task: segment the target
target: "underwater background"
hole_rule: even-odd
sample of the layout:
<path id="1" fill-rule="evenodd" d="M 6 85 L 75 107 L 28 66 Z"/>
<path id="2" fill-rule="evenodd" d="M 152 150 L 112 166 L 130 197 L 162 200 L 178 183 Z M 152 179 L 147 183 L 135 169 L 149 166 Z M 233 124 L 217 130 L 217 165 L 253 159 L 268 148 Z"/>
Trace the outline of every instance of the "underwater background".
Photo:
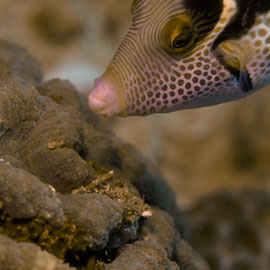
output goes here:
<path id="1" fill-rule="evenodd" d="M 145 159 L 142 163 L 151 171 L 165 179 L 174 192 L 177 204 L 186 214 L 189 224 L 189 243 L 205 258 L 213 270 L 240 270 L 244 269 L 263 270 L 269 269 L 270 261 L 270 139 L 270 85 L 245 99 L 211 107 L 150 116 L 107 119 L 98 118 L 97 129 L 107 134 L 108 129 L 123 142 L 132 144 Z M 128 28 L 131 19 L 130 12 L 131 0 L 0 0 L 0 39 L 14 42 L 25 48 L 40 64 L 45 81 L 53 78 L 68 79 L 82 95 L 88 95 L 96 77 L 102 74 L 115 52 Z M 172 215 L 174 219 L 180 214 L 173 203 L 167 208 L 156 205 Z M 98 154 L 100 150 L 97 146 L 93 151 L 98 153 L 89 159 L 100 159 L 100 163 L 107 163 Z M 51 85 L 43 85 L 38 92 L 48 93 Z M 28 170 L 42 179 L 42 173 L 36 169 Z M 148 209 L 140 199 L 141 214 Z M 168 257 L 177 263 L 176 254 Z M 105 269 L 130 269 L 115 266 Z M 180 221 L 176 228 L 184 231 Z M 137 220 L 139 215 L 137 212 L 131 217 Z M 120 214 L 125 210 L 115 207 Z M 57 254 L 58 259 L 68 255 Z M 106 138 L 104 145 L 111 144 Z M 129 232 L 129 241 L 134 236 Z M 169 269 L 178 269 L 172 264 Z M 93 168 L 98 171 L 100 164 Z M 68 199 L 62 198 L 63 205 Z M 123 235 L 119 241 L 125 242 Z M 164 269 L 160 267 L 147 269 Z M 104 256 L 99 254 L 96 258 Z"/>

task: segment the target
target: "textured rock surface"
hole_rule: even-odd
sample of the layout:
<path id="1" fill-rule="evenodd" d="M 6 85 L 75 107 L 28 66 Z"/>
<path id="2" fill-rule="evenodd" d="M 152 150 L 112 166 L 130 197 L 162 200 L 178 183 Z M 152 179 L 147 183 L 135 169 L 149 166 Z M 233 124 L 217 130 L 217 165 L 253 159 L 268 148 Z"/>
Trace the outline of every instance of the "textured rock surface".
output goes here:
<path id="1" fill-rule="evenodd" d="M 155 169 L 151 172 L 146 168 L 145 161 L 131 146 L 123 143 L 113 135 L 109 128 L 104 127 L 99 119 L 86 110 L 86 101 L 69 82 L 58 79 L 42 82 L 35 72 L 35 64 L 40 73 L 37 62 L 22 49 L 13 43 L 0 41 L 0 67 L 3 71 L 0 76 L 0 238 L 0 251 L 5 250 L 0 255 L 0 269 L 14 260 L 10 269 L 48 269 L 42 263 L 46 261 L 51 269 L 69 269 L 70 267 L 61 263 L 59 259 L 79 269 L 174 269 L 189 270 L 191 265 L 195 270 L 206 269 L 198 266 L 203 263 L 201 258 L 193 256 L 194 251 L 185 243 L 182 237 L 186 235 L 186 224 L 184 216 L 176 204 L 173 192 Z M 7 51 L 11 53 L 7 59 L 3 55 Z"/>
<path id="2" fill-rule="evenodd" d="M 19 243 L 5 236 L 0 234 L 0 270 L 18 270 L 16 269 L 24 270 L 35 270 L 39 269 L 46 270 L 75 270 L 75 268 L 67 266 L 69 264 L 64 264 L 58 259 L 52 255 L 46 252 L 41 250 L 38 246 L 30 243 Z"/>
<path id="3" fill-rule="evenodd" d="M 188 214 L 191 222 L 190 241 L 205 257 L 213 270 L 220 270 L 224 269 L 231 270 L 240 270 L 244 269 L 257 270 L 266 270 L 270 268 L 269 253 L 270 255 L 270 221 L 269 217 L 270 209 L 270 196 L 267 192 L 252 190 L 247 190 L 240 192 L 225 192 L 207 197 L 201 200 L 189 210 Z"/>
<path id="4" fill-rule="evenodd" d="M 178 270 L 180 269 L 175 262 L 171 262 L 168 258 L 165 250 L 154 242 L 150 241 L 137 241 L 136 243 L 126 246 L 120 251 L 120 255 L 116 258 L 114 262 L 108 265 L 103 269 L 108 270 L 116 270 L 120 269 L 127 270 L 146 270 L 150 269 L 157 270 Z"/>
<path id="5" fill-rule="evenodd" d="M 81 100 L 79 95 L 75 88 L 69 81 L 65 80 L 56 79 L 52 79 L 41 84 L 36 87 L 38 91 L 41 95 L 50 97 L 55 103 L 65 106 L 69 106 L 74 108 L 75 109 L 80 110 L 81 106 Z"/>
<path id="6" fill-rule="evenodd" d="M 123 219 L 124 206 L 117 202 L 101 194 L 79 194 L 75 195 L 64 195 L 60 197 L 66 214 L 70 223 L 73 223 L 76 228 L 76 239 L 74 239 L 78 250 L 80 250 L 82 246 L 89 247 L 94 250 L 100 250 L 105 248 L 109 241 L 110 234 L 114 231 L 116 231 L 121 224 Z M 71 249 L 77 249 L 73 245 Z"/>
<path id="7" fill-rule="evenodd" d="M 42 73 L 39 64 L 36 59 L 30 56 L 28 52 L 23 48 L 19 46 L 12 42 L 8 42 L 0 39 L 0 49 L 1 49 L 0 53 L 1 57 L 0 62 L 0 69 L 1 73 L 7 73 L 12 76 L 21 78 L 28 82 L 33 83 L 40 83 L 42 79 Z"/>
<path id="8" fill-rule="evenodd" d="M 177 262 L 181 269 L 186 270 L 196 269 L 205 270 L 209 269 L 207 265 L 201 257 L 190 247 L 188 243 L 183 240 L 176 229 L 174 223 L 172 219 L 166 212 L 161 210 L 157 208 L 153 208 L 153 215 L 144 221 L 141 226 L 139 233 L 139 238 L 157 243 L 160 246 L 167 252 L 169 258 L 173 258 Z"/>
<path id="9" fill-rule="evenodd" d="M 4 160 L 0 162 L 0 200 L 5 207 L 5 212 L 14 219 L 22 219 L 41 218 L 48 222 L 53 224 L 56 226 L 61 226 L 64 222 L 64 218 L 62 206 L 59 199 L 53 190 L 45 184 L 41 182 L 38 178 L 22 169 L 19 169 L 7 163 Z"/>

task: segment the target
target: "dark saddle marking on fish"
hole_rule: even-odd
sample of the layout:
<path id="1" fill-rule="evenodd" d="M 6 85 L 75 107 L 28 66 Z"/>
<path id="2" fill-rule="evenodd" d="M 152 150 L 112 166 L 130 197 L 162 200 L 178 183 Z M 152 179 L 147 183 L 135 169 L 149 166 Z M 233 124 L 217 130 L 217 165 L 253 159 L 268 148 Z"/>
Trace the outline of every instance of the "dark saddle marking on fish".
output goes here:
<path id="1" fill-rule="evenodd" d="M 208 35 L 211 30 L 213 30 L 217 23 L 219 22 L 220 18 L 223 8 L 223 0 L 183 0 L 184 5 L 186 9 L 190 11 L 191 17 L 191 19 L 193 23 L 195 28 L 196 28 L 197 36 L 195 43 L 196 43 L 202 40 Z"/>
<path id="2" fill-rule="evenodd" d="M 213 48 L 214 50 L 222 41 L 230 39 L 238 39 L 245 35 L 254 24 L 256 19 L 256 16 L 268 12 L 270 9 L 270 0 L 236 0 L 238 11 L 233 17 L 223 31 L 215 41 Z"/>
<path id="3" fill-rule="evenodd" d="M 184 5 L 187 9 L 196 11 L 201 12 L 206 12 L 218 14 L 222 14 L 221 13 L 223 9 L 223 0 L 184 0 Z"/>

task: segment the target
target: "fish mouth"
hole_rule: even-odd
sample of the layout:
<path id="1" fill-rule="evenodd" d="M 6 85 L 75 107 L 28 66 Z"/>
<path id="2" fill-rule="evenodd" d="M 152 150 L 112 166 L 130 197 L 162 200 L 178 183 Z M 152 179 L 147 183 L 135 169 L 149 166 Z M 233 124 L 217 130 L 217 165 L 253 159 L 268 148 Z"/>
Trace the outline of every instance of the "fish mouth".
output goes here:
<path id="1" fill-rule="evenodd" d="M 95 113 L 101 114 L 101 115 L 109 117 L 109 116 L 113 116 L 114 114 L 115 113 L 111 112 L 111 105 L 106 102 L 106 98 L 102 97 L 102 96 L 100 97 L 95 90 L 94 88 L 93 92 L 90 93 L 88 100 L 88 104 L 90 109 Z"/>
<path id="2" fill-rule="evenodd" d="M 92 91 L 89 96 L 88 101 L 89 108 L 95 113 L 97 113 L 106 117 L 111 117 L 116 115 L 123 116 L 125 115 L 127 106 L 124 96 L 124 90 L 121 81 L 117 75 L 112 70 L 107 70 L 104 75 L 97 79 L 95 81 L 94 87 Z"/>
<path id="3" fill-rule="evenodd" d="M 107 108 L 108 106 L 107 102 L 106 101 L 105 95 L 104 95 L 102 90 L 100 90 L 95 86 L 91 93 L 90 94 L 88 100 L 88 104 L 90 109 L 94 112 L 100 112 Z"/>

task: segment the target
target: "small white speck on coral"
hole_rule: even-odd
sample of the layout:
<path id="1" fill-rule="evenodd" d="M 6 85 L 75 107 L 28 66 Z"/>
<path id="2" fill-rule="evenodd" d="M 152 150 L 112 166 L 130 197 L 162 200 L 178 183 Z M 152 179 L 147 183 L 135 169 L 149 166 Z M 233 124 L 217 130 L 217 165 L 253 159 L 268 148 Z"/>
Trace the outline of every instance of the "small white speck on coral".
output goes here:
<path id="1" fill-rule="evenodd" d="M 146 217 L 151 217 L 153 213 L 152 210 L 145 210 L 144 212 L 143 210 L 142 217 L 148 218 Z"/>

